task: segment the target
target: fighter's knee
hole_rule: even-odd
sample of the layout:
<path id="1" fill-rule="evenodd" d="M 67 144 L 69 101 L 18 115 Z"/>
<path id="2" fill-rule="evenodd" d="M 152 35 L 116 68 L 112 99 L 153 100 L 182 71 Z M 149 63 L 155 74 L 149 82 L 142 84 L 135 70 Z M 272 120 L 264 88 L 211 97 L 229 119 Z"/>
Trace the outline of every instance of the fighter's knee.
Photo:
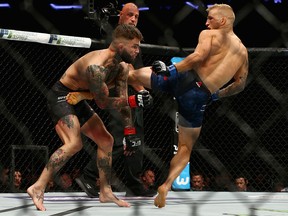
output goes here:
<path id="1" fill-rule="evenodd" d="M 114 139 L 112 135 L 110 133 L 107 137 L 105 146 L 110 147 L 108 148 L 113 148 Z"/>
<path id="2" fill-rule="evenodd" d="M 112 151 L 114 140 L 113 136 L 111 134 L 107 134 L 104 138 L 103 136 L 103 142 L 99 143 L 98 146 L 104 150 L 107 151 Z"/>

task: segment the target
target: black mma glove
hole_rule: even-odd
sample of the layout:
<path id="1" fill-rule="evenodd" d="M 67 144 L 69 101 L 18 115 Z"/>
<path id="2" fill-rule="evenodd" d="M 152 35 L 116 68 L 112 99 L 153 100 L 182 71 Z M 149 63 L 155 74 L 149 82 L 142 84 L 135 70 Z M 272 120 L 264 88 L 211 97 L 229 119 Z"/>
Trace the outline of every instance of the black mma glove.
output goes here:
<path id="1" fill-rule="evenodd" d="M 175 65 L 165 66 L 167 65 L 163 62 L 158 60 L 159 61 L 154 61 L 152 64 L 152 71 L 153 71 L 158 75 L 167 76 L 171 76 L 173 74 L 177 73 L 177 69 L 176 69 Z"/>
<path id="2" fill-rule="evenodd" d="M 150 91 L 145 90 L 141 90 L 134 95 L 128 97 L 128 101 L 129 105 L 131 108 L 140 107 L 144 108 L 152 106 L 153 102 L 153 99 L 149 92 Z"/>
<path id="3" fill-rule="evenodd" d="M 136 129 L 133 127 L 125 127 L 124 130 L 124 134 L 123 145 L 126 145 L 126 149 L 125 150 L 130 152 L 134 152 L 136 151 L 138 147 L 140 147 L 142 143 L 140 138 L 136 136 Z"/>

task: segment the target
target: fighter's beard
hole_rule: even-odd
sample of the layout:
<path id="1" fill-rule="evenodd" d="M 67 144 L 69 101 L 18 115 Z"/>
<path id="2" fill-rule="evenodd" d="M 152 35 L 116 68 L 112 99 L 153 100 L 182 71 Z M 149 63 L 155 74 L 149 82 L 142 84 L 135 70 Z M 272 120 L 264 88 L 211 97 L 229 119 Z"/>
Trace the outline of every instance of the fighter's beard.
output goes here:
<path id="1" fill-rule="evenodd" d="M 121 59 L 125 62 L 129 64 L 131 64 L 134 60 L 129 53 L 125 50 L 123 50 L 123 51 L 120 55 Z"/>

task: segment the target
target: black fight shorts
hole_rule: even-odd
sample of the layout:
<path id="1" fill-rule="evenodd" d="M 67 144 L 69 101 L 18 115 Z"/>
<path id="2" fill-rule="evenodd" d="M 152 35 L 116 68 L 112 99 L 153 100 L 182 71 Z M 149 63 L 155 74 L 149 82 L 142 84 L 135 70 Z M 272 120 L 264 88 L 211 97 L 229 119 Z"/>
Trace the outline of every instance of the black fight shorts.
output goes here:
<path id="1" fill-rule="evenodd" d="M 64 117 L 68 115 L 75 115 L 77 116 L 81 126 L 89 120 L 95 112 L 94 111 L 85 100 L 80 101 L 78 104 L 74 105 L 69 104 L 66 100 L 66 96 L 69 92 L 73 92 L 73 91 L 66 87 L 59 81 L 52 86 L 52 87 L 47 96 L 48 104 L 48 110 L 52 118 L 54 124 L 56 125 L 59 120 Z"/>

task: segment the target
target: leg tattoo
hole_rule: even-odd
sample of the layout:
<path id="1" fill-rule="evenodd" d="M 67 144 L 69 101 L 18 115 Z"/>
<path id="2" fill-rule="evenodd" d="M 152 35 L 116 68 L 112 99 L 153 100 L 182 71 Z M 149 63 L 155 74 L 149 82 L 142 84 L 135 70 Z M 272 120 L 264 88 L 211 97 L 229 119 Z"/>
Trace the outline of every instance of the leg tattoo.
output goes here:
<path id="1" fill-rule="evenodd" d="M 111 152 L 110 154 L 109 152 L 108 157 L 99 158 L 97 161 L 98 166 L 99 170 L 103 171 L 108 184 L 110 185 L 112 183 L 111 180 L 111 174 L 112 170 L 110 160 L 111 162 Z"/>
<path id="2" fill-rule="evenodd" d="M 52 154 L 47 164 L 46 163 L 46 168 L 47 170 L 52 169 L 54 169 L 54 173 L 58 171 L 59 169 L 63 167 L 66 162 L 71 158 L 67 156 L 65 156 L 66 152 L 59 148 Z"/>

